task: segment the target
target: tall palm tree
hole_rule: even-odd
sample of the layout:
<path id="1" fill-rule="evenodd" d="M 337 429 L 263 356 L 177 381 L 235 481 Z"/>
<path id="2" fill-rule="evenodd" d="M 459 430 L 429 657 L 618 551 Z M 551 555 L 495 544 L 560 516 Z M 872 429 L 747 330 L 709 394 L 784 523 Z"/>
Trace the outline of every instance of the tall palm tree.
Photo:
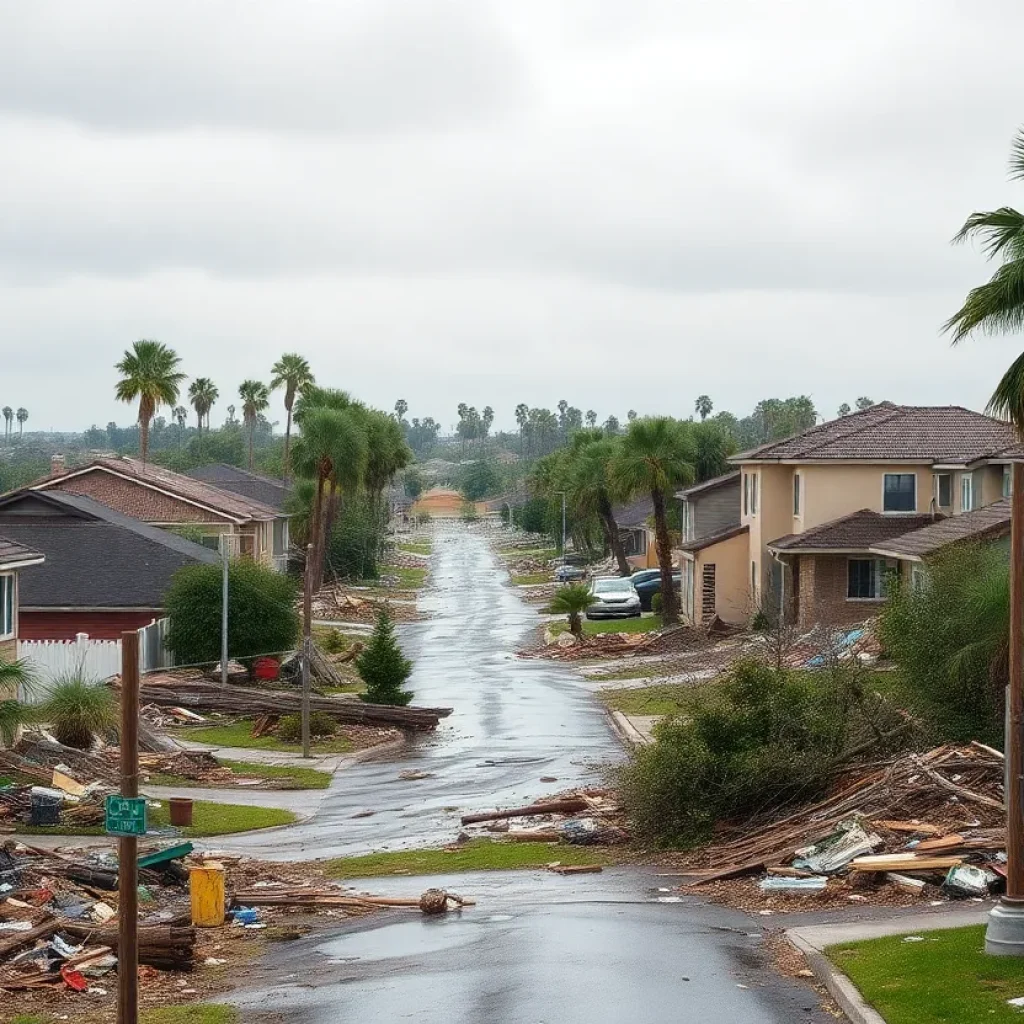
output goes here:
<path id="1" fill-rule="evenodd" d="M 611 471 L 611 477 L 617 491 L 630 498 L 649 493 L 652 499 L 657 553 L 661 578 L 662 612 L 664 623 L 669 624 L 678 622 L 678 596 L 673 585 L 671 544 L 666 513 L 666 503 L 677 487 L 692 483 L 695 478 L 694 464 L 696 456 L 694 440 L 687 426 L 669 417 L 647 417 L 631 421 L 621 440 Z"/>
<path id="2" fill-rule="evenodd" d="M 179 405 L 174 408 L 172 412 L 173 417 L 178 426 L 178 445 L 180 450 L 182 444 L 187 416 L 187 411 L 184 406 Z"/>
<path id="3" fill-rule="evenodd" d="M 270 390 L 267 385 L 255 380 L 245 380 L 239 387 L 239 396 L 242 401 L 243 422 L 248 432 L 248 467 L 251 472 L 254 467 L 254 437 L 259 415 L 269 407 Z"/>
<path id="4" fill-rule="evenodd" d="M 520 437 L 521 456 L 525 453 L 524 442 L 525 444 L 525 430 L 529 417 L 529 407 L 524 403 L 520 403 L 516 406 L 515 413 L 516 421 L 519 427 Z"/>
<path id="5" fill-rule="evenodd" d="M 2 412 L 5 422 L 5 441 L 9 440 L 14 414 L 13 409 L 9 406 L 4 406 Z"/>
<path id="6" fill-rule="evenodd" d="M 708 395 L 702 394 L 695 400 L 695 411 L 699 414 L 701 421 L 704 421 L 711 412 L 713 408 L 713 403 Z"/>
<path id="7" fill-rule="evenodd" d="M 398 399 L 395 404 L 395 414 L 398 421 L 400 424 L 402 422 L 409 407 L 407 401 L 403 399 Z"/>
<path id="8" fill-rule="evenodd" d="M 19 427 L 19 440 L 22 437 L 24 424 L 29 417 L 28 411 L 23 407 L 19 407 L 16 412 L 16 416 Z"/>
<path id="9" fill-rule="evenodd" d="M 567 477 L 564 481 L 567 501 L 579 516 L 596 515 L 621 575 L 629 576 L 631 572 L 613 510 L 610 471 L 617 449 L 616 442 L 602 437 L 598 432 L 581 432 L 574 434 L 572 448 L 568 454 Z"/>
<path id="10" fill-rule="evenodd" d="M 188 397 L 197 417 L 197 425 L 198 453 L 201 458 L 202 444 L 202 429 L 205 422 L 209 429 L 209 415 L 213 405 L 219 396 L 218 388 L 210 378 L 201 377 L 195 379 L 188 389 Z"/>
<path id="11" fill-rule="evenodd" d="M 307 359 L 295 353 L 285 353 L 272 367 L 271 391 L 284 387 L 284 404 L 287 412 L 285 444 L 283 461 L 285 478 L 290 475 L 290 443 L 293 414 L 293 406 L 297 395 L 316 383 Z"/>
<path id="12" fill-rule="evenodd" d="M 148 455 L 150 422 L 161 404 L 172 406 L 177 402 L 180 386 L 187 376 L 178 370 L 180 359 L 172 349 L 158 341 L 144 339 L 134 343 L 115 367 L 121 375 L 115 389 L 115 396 L 123 402 L 139 402 L 140 448 L 141 460 L 145 463 Z"/>

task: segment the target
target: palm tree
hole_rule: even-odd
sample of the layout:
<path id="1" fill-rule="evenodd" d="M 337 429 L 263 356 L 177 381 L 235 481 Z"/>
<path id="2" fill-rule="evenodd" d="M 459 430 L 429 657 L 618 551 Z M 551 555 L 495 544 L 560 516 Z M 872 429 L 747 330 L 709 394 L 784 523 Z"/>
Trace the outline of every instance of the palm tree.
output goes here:
<path id="1" fill-rule="evenodd" d="M 586 411 L 585 417 L 587 426 L 590 430 L 596 428 L 597 422 L 597 415 L 596 411 L 591 409 Z"/>
<path id="2" fill-rule="evenodd" d="M 672 578 L 672 553 L 666 513 L 666 502 L 677 487 L 692 483 L 695 477 L 694 465 L 696 454 L 693 437 L 685 425 L 669 417 L 652 417 L 632 420 L 622 438 L 610 474 L 617 491 L 630 498 L 649 493 L 652 499 L 657 553 L 661 577 L 662 612 L 664 624 L 678 623 L 678 601 Z"/>
<path id="3" fill-rule="evenodd" d="M 19 440 L 22 438 L 24 424 L 29 417 L 28 411 L 23 407 L 19 407 L 16 412 L 16 418 L 19 425 Z"/>
<path id="4" fill-rule="evenodd" d="M 123 402 L 139 401 L 140 449 L 141 458 L 144 464 L 148 455 L 150 422 L 161 404 L 172 406 L 177 402 L 180 386 L 187 376 L 178 370 L 180 359 L 172 349 L 157 341 L 144 339 L 134 343 L 115 367 L 121 375 L 115 390 L 116 397 Z"/>
<path id="5" fill-rule="evenodd" d="M 553 614 L 566 614 L 568 618 L 568 624 L 571 634 L 579 640 L 583 640 L 583 629 L 581 616 L 589 607 L 592 602 L 589 586 L 582 584 L 573 584 L 561 588 L 556 592 L 548 608 L 549 612 Z"/>
<path id="6" fill-rule="evenodd" d="M 297 353 L 285 353 L 272 367 L 271 391 L 284 387 L 284 403 L 287 414 L 285 443 L 283 463 L 285 477 L 290 476 L 290 442 L 292 422 L 292 411 L 296 396 L 315 383 L 315 379 L 307 360 Z"/>
<path id="7" fill-rule="evenodd" d="M 0 746 L 11 746 L 15 741 L 19 726 L 25 725 L 34 719 L 34 709 L 18 700 L 19 692 L 32 686 L 37 679 L 29 661 L 23 660 L 6 661 L 0 658 Z"/>
<path id="8" fill-rule="evenodd" d="M 14 414 L 13 409 L 9 406 L 4 406 L 2 412 L 5 422 L 5 441 L 9 440 Z"/>
<path id="9" fill-rule="evenodd" d="M 573 448 L 568 453 L 567 477 L 563 480 L 567 501 L 579 516 L 595 515 L 599 521 L 607 543 L 615 559 L 622 576 L 629 576 L 631 572 L 613 510 L 610 477 L 610 469 L 618 446 L 613 440 L 602 438 L 595 430 L 594 434 L 579 432 L 573 436 Z"/>
<path id="10" fill-rule="evenodd" d="M 246 380 L 239 386 L 239 395 L 242 400 L 243 422 L 248 431 L 248 467 L 251 472 L 254 467 L 254 435 L 259 416 L 269 407 L 270 390 L 267 385 L 255 380 Z"/>
<path id="11" fill-rule="evenodd" d="M 525 430 L 529 416 L 529 407 L 524 403 L 520 403 L 516 406 L 515 413 L 516 421 L 519 427 L 521 447 L 521 455 L 525 454 L 524 444 Z"/>
<path id="12" fill-rule="evenodd" d="M 218 389 L 210 378 L 201 377 L 195 379 L 188 389 L 189 400 L 197 416 L 197 427 L 198 453 L 201 458 L 202 442 L 202 431 L 204 420 L 209 429 L 209 415 L 213 405 L 219 396 Z"/>
<path id="13" fill-rule="evenodd" d="M 704 421 L 711 412 L 713 408 L 713 403 L 708 395 L 702 394 L 695 400 L 695 411 L 699 414 L 701 421 Z"/>
<path id="14" fill-rule="evenodd" d="M 403 421 L 406 413 L 409 407 L 407 402 L 403 399 L 398 399 L 395 404 L 395 411 L 396 417 L 399 423 Z"/>
<path id="15" fill-rule="evenodd" d="M 852 411 L 850 405 L 845 402 L 840 405 L 838 412 L 838 417 L 844 417 L 850 415 L 851 411 Z"/>
<path id="16" fill-rule="evenodd" d="M 637 418 L 637 413 L 635 410 L 631 409 L 627 411 L 627 421 L 632 424 Z"/>
<path id="17" fill-rule="evenodd" d="M 234 404 L 230 404 L 226 407 L 228 415 L 227 424 L 234 425 L 236 422 L 235 415 L 236 411 L 236 407 Z"/>
<path id="18" fill-rule="evenodd" d="M 179 429 L 178 433 L 179 439 L 179 450 L 181 448 L 187 416 L 187 411 L 184 407 L 179 405 L 174 408 L 172 412 L 173 417 L 177 424 Z"/>

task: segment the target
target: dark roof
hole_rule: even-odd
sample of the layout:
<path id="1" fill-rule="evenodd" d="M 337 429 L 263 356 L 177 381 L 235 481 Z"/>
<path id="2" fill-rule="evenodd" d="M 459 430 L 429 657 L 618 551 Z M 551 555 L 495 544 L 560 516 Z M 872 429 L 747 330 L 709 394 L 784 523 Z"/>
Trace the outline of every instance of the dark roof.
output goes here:
<path id="1" fill-rule="evenodd" d="M 25 563 L 31 564 L 42 559 L 43 555 L 38 551 L 26 546 L 11 538 L 0 535 L 0 569 L 13 567 Z"/>
<path id="2" fill-rule="evenodd" d="M 903 534 L 883 544 L 879 542 L 875 546 L 880 552 L 897 557 L 916 559 L 925 557 L 950 544 L 963 541 L 980 540 L 1009 533 L 1011 521 L 1011 499 L 1004 499 L 975 510 L 943 519 L 916 530 Z"/>
<path id="3" fill-rule="evenodd" d="M 708 535 L 680 545 L 681 550 L 689 552 L 696 552 L 748 532 L 750 526 L 744 525 L 732 527 L 715 534 Z"/>
<path id="4" fill-rule="evenodd" d="M 192 470 L 187 474 L 190 478 L 213 485 L 217 488 L 246 498 L 253 499 L 279 512 L 284 512 L 286 502 L 292 492 L 291 486 L 282 480 L 256 474 L 240 468 L 225 464 L 211 464 Z"/>
<path id="5" fill-rule="evenodd" d="M 909 515 L 886 515 L 865 509 L 818 526 L 799 534 L 790 534 L 769 542 L 768 547 L 782 552 L 847 551 L 867 551 L 872 547 L 935 522 L 933 516 Z"/>
<path id="6" fill-rule="evenodd" d="M 58 487 L 62 482 L 91 471 L 103 471 L 113 473 L 166 492 L 183 500 L 204 506 L 228 518 L 242 522 L 249 520 L 267 520 L 281 517 L 279 511 L 252 498 L 246 498 L 157 465 L 125 457 L 113 458 L 101 458 L 57 476 L 49 477 L 32 485 L 34 489 L 47 490 Z"/>
<path id="7" fill-rule="evenodd" d="M 650 496 L 645 496 L 628 504 L 616 506 L 612 511 L 617 525 L 621 528 L 632 529 L 646 526 L 653 515 L 653 502 Z"/>
<path id="8" fill-rule="evenodd" d="M 36 570 L 23 574 L 19 583 L 20 603 L 23 608 L 160 608 L 173 573 L 187 565 L 218 562 L 218 553 L 180 537 L 129 519 L 124 524 L 107 518 L 61 517 L 24 517 L 25 522 L 12 515 L 2 518 L 2 531 L 8 536 L 45 554 L 45 562 Z M 63 496 L 94 505 L 98 504 L 75 496 Z"/>
<path id="9" fill-rule="evenodd" d="M 676 492 L 676 498 L 685 498 L 719 488 L 739 481 L 741 471 L 735 470 L 690 486 Z"/>
<path id="10" fill-rule="evenodd" d="M 1012 424 L 957 406 L 898 406 L 891 403 L 882 403 L 862 411 L 824 423 L 798 435 L 770 443 L 732 457 L 733 462 L 764 460 L 825 460 L 918 461 L 957 464 L 966 464 L 986 458 L 999 457 L 1015 446 L 1017 439 Z"/>

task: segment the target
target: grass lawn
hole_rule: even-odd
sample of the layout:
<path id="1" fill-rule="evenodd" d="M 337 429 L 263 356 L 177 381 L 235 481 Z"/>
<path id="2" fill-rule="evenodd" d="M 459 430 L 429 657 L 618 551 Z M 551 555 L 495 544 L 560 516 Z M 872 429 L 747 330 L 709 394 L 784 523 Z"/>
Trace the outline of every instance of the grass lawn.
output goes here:
<path id="1" fill-rule="evenodd" d="M 889 1024 L 973 1024 L 1021 1021 L 1021 1011 L 1007 1005 L 1007 999 L 1024 996 L 1024 967 L 1018 959 L 986 956 L 984 952 L 984 925 L 922 933 L 923 941 L 907 943 L 899 936 L 828 948 L 827 954 L 853 981 Z"/>
<path id="2" fill-rule="evenodd" d="M 429 570 L 425 568 L 414 568 L 388 565 L 383 567 L 383 574 L 390 576 L 398 576 L 399 586 L 403 588 L 414 589 L 422 587 L 425 583 Z"/>
<path id="3" fill-rule="evenodd" d="M 608 859 L 599 851 L 577 846 L 558 846 L 540 843 L 502 843 L 484 839 L 477 839 L 450 851 L 439 849 L 410 850 L 333 859 L 326 862 L 325 869 L 329 877 L 342 879 L 399 874 L 420 875 L 483 870 L 506 870 L 542 867 L 556 861 L 566 864 L 583 864 L 604 863 Z"/>
<path id="4" fill-rule="evenodd" d="M 422 542 L 406 542 L 398 545 L 398 549 L 404 552 L 416 554 L 427 555 L 431 554 L 432 550 L 432 544 L 427 540 Z"/>
<path id="5" fill-rule="evenodd" d="M 181 1005 L 155 1008 L 140 1011 L 140 1024 L 236 1024 L 239 1018 L 238 1011 L 233 1007 L 220 1004 L 198 1003 L 189 1003 Z"/>
<path id="6" fill-rule="evenodd" d="M 251 762 L 221 760 L 220 764 L 240 776 L 285 782 L 284 789 L 326 789 L 330 783 L 332 774 L 307 767 L 267 765 Z M 192 788 L 205 787 L 206 783 L 171 775 L 158 775 L 150 776 L 149 782 L 153 785 L 183 788 Z M 232 788 L 228 782 L 224 788 Z"/>
<path id="7" fill-rule="evenodd" d="M 336 686 L 316 686 L 318 692 L 326 696 L 342 694 L 356 694 L 365 692 L 365 684 L 360 680 Z"/>
<path id="8" fill-rule="evenodd" d="M 676 713 L 685 708 L 698 688 L 691 685 L 681 684 L 666 684 L 640 688 L 614 688 L 598 691 L 598 696 L 609 708 L 630 715 L 653 715 L 662 716 Z"/>
<path id="9" fill-rule="evenodd" d="M 242 719 L 231 723 L 183 729 L 181 734 L 186 738 L 193 741 L 218 746 L 279 751 L 293 753 L 301 753 L 301 744 L 284 742 L 273 736 L 251 737 L 252 723 L 248 720 Z M 320 754 L 347 753 L 353 749 L 351 741 L 342 735 L 329 738 L 314 739 L 313 751 Z"/>
<path id="10" fill-rule="evenodd" d="M 661 629 L 661 616 L 645 614 L 640 618 L 606 619 L 595 620 L 583 619 L 584 635 L 594 635 L 604 633 L 637 633 L 653 631 Z M 568 622 L 555 622 L 550 625 L 551 632 L 556 635 L 568 630 Z"/>
<path id="11" fill-rule="evenodd" d="M 520 549 L 512 548 L 507 548 L 498 550 L 499 556 L 506 559 L 514 560 L 520 558 L 540 559 L 549 560 L 558 556 L 558 550 L 553 548 Z"/>
<path id="12" fill-rule="evenodd" d="M 601 681 L 627 680 L 649 678 L 654 679 L 661 675 L 668 675 L 672 670 L 666 663 L 652 662 L 613 668 L 600 672 L 587 674 L 587 679 Z"/>
<path id="13" fill-rule="evenodd" d="M 290 824 L 296 820 L 296 815 L 289 811 L 281 809 L 195 801 L 193 807 L 193 826 L 181 829 L 181 835 L 185 837 L 196 837 L 226 835 L 250 830 Z M 102 826 L 89 827 L 79 826 L 35 826 L 18 824 L 17 833 L 45 835 L 105 835 Z M 147 823 L 150 828 L 169 826 L 169 809 L 166 802 L 162 802 L 160 808 L 147 808 Z"/>
<path id="14" fill-rule="evenodd" d="M 514 575 L 510 579 L 515 586 L 536 585 L 554 582 L 553 573 L 544 571 L 546 572 L 539 572 Z"/>

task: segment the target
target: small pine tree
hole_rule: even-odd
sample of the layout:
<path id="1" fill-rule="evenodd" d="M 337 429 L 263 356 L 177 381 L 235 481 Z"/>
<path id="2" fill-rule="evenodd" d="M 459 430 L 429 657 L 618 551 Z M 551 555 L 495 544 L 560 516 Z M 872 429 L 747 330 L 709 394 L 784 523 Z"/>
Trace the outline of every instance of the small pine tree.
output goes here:
<path id="1" fill-rule="evenodd" d="M 368 644 L 355 661 L 359 675 L 366 684 L 367 690 L 362 699 L 369 703 L 397 706 L 405 706 L 413 699 L 413 693 L 402 688 L 412 671 L 412 662 L 404 657 L 394 635 L 394 626 L 387 608 L 381 608 L 374 630 Z"/>

